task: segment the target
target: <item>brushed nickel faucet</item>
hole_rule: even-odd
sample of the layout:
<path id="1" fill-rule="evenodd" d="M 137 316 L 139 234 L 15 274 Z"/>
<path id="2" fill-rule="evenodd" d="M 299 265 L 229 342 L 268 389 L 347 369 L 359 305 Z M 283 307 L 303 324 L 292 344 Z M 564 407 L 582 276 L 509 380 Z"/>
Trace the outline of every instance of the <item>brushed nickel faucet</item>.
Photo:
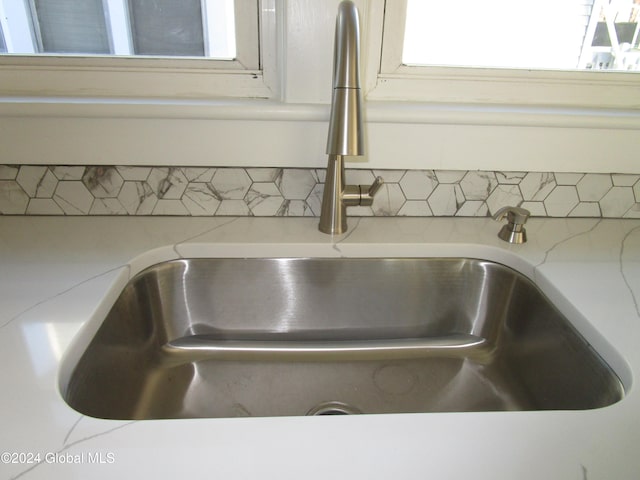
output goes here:
<path id="1" fill-rule="evenodd" d="M 334 46 L 333 91 L 327 146 L 328 159 L 319 226 L 321 232 L 329 234 L 340 234 L 347 231 L 347 222 L 346 207 L 360 205 L 367 206 L 372 204 L 374 195 L 383 184 L 383 178 L 377 177 L 372 185 L 346 185 L 344 163 L 344 156 L 360 156 L 364 154 L 364 143 L 359 53 L 360 45 L 359 16 L 357 8 L 352 1 L 342 1 L 339 6 L 336 23 Z"/>

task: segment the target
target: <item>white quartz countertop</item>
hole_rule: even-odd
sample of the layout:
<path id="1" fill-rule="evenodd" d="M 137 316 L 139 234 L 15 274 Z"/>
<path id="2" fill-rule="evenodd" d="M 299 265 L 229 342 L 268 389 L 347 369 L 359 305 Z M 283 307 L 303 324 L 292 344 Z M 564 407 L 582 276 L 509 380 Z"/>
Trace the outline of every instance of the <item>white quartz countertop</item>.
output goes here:
<path id="1" fill-rule="evenodd" d="M 334 237 L 318 233 L 314 218 L 232 218 L 0 217 L 0 381 L 3 387 L 0 396 L 0 478 L 55 479 L 172 478 L 240 479 L 259 478 L 288 479 L 537 479 L 640 479 L 640 398 L 637 387 L 640 364 L 640 220 L 560 219 L 531 219 L 528 224 L 529 243 L 513 246 L 496 238 L 500 224 L 484 218 L 350 218 L 350 232 Z M 626 387 L 625 399 L 606 408 L 582 411 L 498 412 L 134 421 L 102 420 L 84 416 L 65 405 L 58 386 L 64 376 L 65 359 L 77 349 L 78 335 L 95 328 L 115 294 L 133 274 L 158 261 L 196 256 L 227 257 L 320 256 L 467 256 L 503 262 L 531 277 L 552 298 L 618 373 Z"/>

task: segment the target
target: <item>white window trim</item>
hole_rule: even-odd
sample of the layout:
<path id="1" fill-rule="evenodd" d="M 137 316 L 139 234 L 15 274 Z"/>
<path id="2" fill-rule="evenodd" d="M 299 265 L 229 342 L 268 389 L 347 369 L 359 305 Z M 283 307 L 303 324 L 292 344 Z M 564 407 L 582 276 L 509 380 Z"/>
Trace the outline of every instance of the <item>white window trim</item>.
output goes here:
<path id="1" fill-rule="evenodd" d="M 266 55 L 261 60 L 259 48 L 261 42 L 266 50 L 274 49 L 276 28 L 274 4 L 277 0 L 260 0 L 258 8 L 255 0 L 237 0 L 236 5 L 237 56 L 235 60 L 155 58 L 84 57 L 46 55 L 42 56 L 18 56 L 8 55 L 0 57 L 0 96 L 10 97 L 23 96 L 85 98 L 89 97 L 110 98 L 164 98 L 203 99 L 237 97 L 272 98 L 278 89 L 274 55 Z"/>
<path id="2" fill-rule="evenodd" d="M 371 0 L 369 6 L 369 24 L 371 42 L 367 51 L 368 77 L 368 100 L 390 100 L 482 105 L 518 105 L 591 108 L 638 109 L 640 105 L 640 90 L 638 86 L 638 73 L 570 71 L 556 71 L 474 68 L 406 66 L 401 63 L 406 0 Z M 371 69 L 378 67 L 380 72 L 373 76 Z M 384 45 L 381 37 L 384 30 Z"/>

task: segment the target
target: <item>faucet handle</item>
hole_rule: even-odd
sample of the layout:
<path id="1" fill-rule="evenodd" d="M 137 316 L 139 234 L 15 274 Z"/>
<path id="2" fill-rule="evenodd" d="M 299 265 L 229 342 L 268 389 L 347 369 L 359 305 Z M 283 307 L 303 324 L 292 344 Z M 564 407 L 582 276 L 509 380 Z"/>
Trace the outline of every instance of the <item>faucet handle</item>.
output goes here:
<path id="1" fill-rule="evenodd" d="M 342 203 L 346 206 L 371 206 L 373 202 L 373 198 L 384 183 L 384 180 L 378 176 L 371 185 L 347 185 L 345 186 L 341 196 Z"/>
<path id="2" fill-rule="evenodd" d="M 377 192 L 382 186 L 384 183 L 383 177 L 377 176 L 374 181 L 369 187 L 367 193 L 367 195 L 373 198 Z"/>
<path id="3" fill-rule="evenodd" d="M 377 176 L 374 181 L 370 186 L 362 185 L 359 186 L 360 190 L 360 198 L 359 205 L 368 206 L 372 205 L 375 194 L 377 193 L 384 183 L 384 181 L 381 176 Z"/>

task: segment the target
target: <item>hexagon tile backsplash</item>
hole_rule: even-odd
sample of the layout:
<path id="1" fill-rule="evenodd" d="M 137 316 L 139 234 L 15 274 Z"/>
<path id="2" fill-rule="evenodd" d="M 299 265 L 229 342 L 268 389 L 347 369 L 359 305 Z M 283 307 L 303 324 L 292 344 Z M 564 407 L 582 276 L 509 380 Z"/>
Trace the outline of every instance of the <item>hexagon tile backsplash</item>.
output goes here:
<path id="1" fill-rule="evenodd" d="M 78 166 L 0 165 L 0 215 L 155 215 L 202 216 L 319 216 L 325 170 L 321 169 L 273 168 L 215 168 L 112 166 Z M 349 210 L 351 216 L 488 216 L 507 204 L 529 209 L 534 216 L 575 217 L 640 218 L 640 174 L 616 174 L 419 170 L 381 170 L 347 169 L 347 181 L 353 184 L 370 184 L 376 175 L 383 176 L 385 183 L 371 207 L 354 207 Z"/>

